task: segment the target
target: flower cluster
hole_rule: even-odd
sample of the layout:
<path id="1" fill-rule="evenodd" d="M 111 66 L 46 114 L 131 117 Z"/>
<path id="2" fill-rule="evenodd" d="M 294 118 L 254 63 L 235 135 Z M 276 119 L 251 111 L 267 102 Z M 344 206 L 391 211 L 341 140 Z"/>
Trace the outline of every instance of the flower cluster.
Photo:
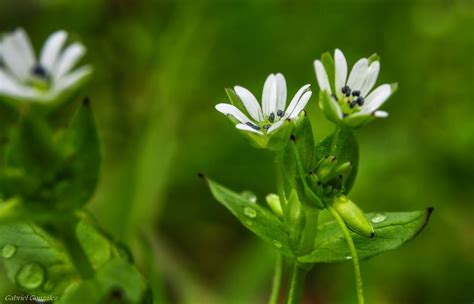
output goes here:
<path id="1" fill-rule="evenodd" d="M 72 69 L 86 52 L 85 47 L 79 43 L 74 43 L 66 47 L 65 46 L 68 35 L 65 31 L 58 31 L 50 35 L 41 50 L 39 57 L 37 58 L 30 41 L 24 30 L 20 28 L 10 33 L 5 34 L 0 41 L 0 97 L 22 101 L 49 103 L 62 100 L 70 94 L 85 81 L 92 71 L 91 66 L 84 66 L 74 70 Z"/>

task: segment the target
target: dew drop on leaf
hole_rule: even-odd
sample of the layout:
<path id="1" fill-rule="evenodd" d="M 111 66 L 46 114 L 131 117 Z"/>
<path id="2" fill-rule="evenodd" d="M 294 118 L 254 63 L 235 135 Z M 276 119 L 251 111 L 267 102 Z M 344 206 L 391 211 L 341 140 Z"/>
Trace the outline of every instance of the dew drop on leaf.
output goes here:
<path id="1" fill-rule="evenodd" d="M 247 221 L 246 222 L 247 227 L 248 226 L 252 226 L 254 224 L 249 220 Z"/>
<path id="2" fill-rule="evenodd" d="M 257 215 L 257 211 L 254 209 L 249 207 L 245 207 L 244 210 L 244 214 L 249 217 L 251 218 L 255 218 Z"/>
<path id="3" fill-rule="evenodd" d="M 256 194 L 250 191 L 244 191 L 240 193 L 241 196 L 247 200 L 252 203 L 256 203 L 257 202 L 257 198 Z"/>
<path id="4" fill-rule="evenodd" d="M 378 213 L 374 215 L 371 220 L 373 224 L 374 223 L 380 223 L 386 220 L 387 216 L 385 214 L 381 213 Z"/>
<path id="5" fill-rule="evenodd" d="M 345 259 L 348 260 L 352 260 L 352 255 L 351 254 L 347 254 L 346 256 L 345 254 Z"/>
<path id="6" fill-rule="evenodd" d="M 2 254 L 3 258 L 9 258 L 13 257 L 13 256 L 16 252 L 17 247 L 11 244 L 6 244 L 2 249 Z"/>
<path id="7" fill-rule="evenodd" d="M 273 240 L 273 245 L 277 248 L 281 248 L 282 246 L 281 242 L 277 241 L 278 240 Z"/>
<path id="8" fill-rule="evenodd" d="M 43 267 L 37 263 L 30 263 L 23 266 L 17 274 L 16 279 L 19 286 L 28 290 L 32 290 L 38 288 L 43 283 L 45 276 L 45 271 Z"/>

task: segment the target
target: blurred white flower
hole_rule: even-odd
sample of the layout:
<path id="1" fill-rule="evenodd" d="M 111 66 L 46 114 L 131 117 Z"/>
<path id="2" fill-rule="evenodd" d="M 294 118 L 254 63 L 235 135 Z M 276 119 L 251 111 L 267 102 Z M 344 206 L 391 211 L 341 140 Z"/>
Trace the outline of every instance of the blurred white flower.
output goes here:
<path id="1" fill-rule="evenodd" d="M 67 37 L 67 32 L 60 30 L 50 35 L 43 46 L 38 60 L 36 57 L 30 41 L 24 30 L 20 28 L 4 35 L 0 42 L 0 95 L 15 100 L 41 102 L 45 103 L 56 101 L 71 93 L 83 83 L 92 71 L 91 66 L 83 66 L 73 70 L 75 65 L 86 52 L 85 47 L 79 43 L 74 43 L 64 48 Z"/>
<path id="2" fill-rule="evenodd" d="M 371 91 L 375 84 L 379 73 L 380 67 L 379 59 L 376 55 L 369 58 L 362 58 L 355 63 L 348 77 L 348 67 L 346 59 L 343 53 L 337 48 L 334 53 L 334 67 L 324 66 L 320 60 L 315 60 L 314 64 L 317 80 L 321 91 L 325 92 L 320 98 L 320 103 L 327 117 L 336 122 L 340 122 L 352 126 L 358 126 L 368 121 L 374 117 L 388 117 L 388 112 L 378 110 L 397 88 L 397 84 L 383 84 Z M 330 79 L 327 75 L 333 75 L 335 79 Z M 329 67 L 332 71 L 326 71 Z"/>
<path id="3" fill-rule="evenodd" d="M 286 120 L 293 120 L 298 118 L 299 113 L 303 110 L 312 94 L 309 83 L 299 89 L 293 98 L 288 107 L 286 107 L 287 91 L 285 78 L 281 73 L 268 75 L 263 88 L 262 101 L 262 108 L 255 96 L 248 90 L 240 86 L 235 86 L 234 90 L 251 118 L 250 118 L 234 105 L 225 103 L 217 104 L 215 107 L 219 112 L 232 117 L 236 120 L 236 128 L 246 132 L 255 133 L 263 137 L 269 136 L 276 132 L 283 125 Z"/>

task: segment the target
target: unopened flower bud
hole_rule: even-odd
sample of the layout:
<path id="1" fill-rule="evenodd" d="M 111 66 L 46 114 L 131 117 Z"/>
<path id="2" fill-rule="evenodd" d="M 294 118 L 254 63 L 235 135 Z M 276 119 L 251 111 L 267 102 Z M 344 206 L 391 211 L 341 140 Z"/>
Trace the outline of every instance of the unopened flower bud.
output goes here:
<path id="1" fill-rule="evenodd" d="M 282 218 L 283 216 L 283 212 L 280 200 L 278 195 L 274 194 L 275 193 L 271 193 L 266 196 L 266 201 L 269 206 L 274 213 L 279 217 Z"/>
<path id="2" fill-rule="evenodd" d="M 363 211 L 353 202 L 343 195 L 335 199 L 333 205 L 334 208 L 344 221 L 349 229 L 362 236 L 369 238 L 374 238 L 375 234 L 374 230 L 370 222 Z"/>

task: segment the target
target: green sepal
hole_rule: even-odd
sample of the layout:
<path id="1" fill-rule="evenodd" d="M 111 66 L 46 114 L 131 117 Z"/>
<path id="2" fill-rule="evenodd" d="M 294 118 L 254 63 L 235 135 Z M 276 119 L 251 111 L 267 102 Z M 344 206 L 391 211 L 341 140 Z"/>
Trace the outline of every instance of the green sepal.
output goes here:
<path id="1" fill-rule="evenodd" d="M 380 61 L 380 57 L 379 54 L 375 53 L 371 55 L 368 59 L 368 63 L 369 65 L 374 62 L 376 61 Z"/>
<path id="2" fill-rule="evenodd" d="M 371 221 L 375 232 L 375 237 L 371 239 L 366 238 L 352 232 L 350 232 L 360 259 L 366 259 L 387 251 L 395 249 L 399 247 L 419 234 L 427 224 L 433 209 L 429 208 L 424 210 L 408 212 L 376 213 L 368 213 L 367 216 Z M 319 226 L 314 249 L 312 253 L 298 258 L 298 261 L 302 263 L 330 263 L 334 262 L 347 261 L 350 256 L 348 247 L 344 235 L 336 221 L 331 221 Z M 385 217 L 383 221 L 379 220 Z"/>
<path id="3" fill-rule="evenodd" d="M 56 193 L 56 199 L 64 208 L 79 208 L 88 202 L 95 190 L 99 175 L 101 159 L 100 148 L 100 144 L 93 114 L 87 99 L 78 110 L 71 123 L 61 139 L 60 144 L 63 148 L 67 157 L 66 169 L 67 173 L 67 178 L 63 186 L 57 189 Z"/>
<path id="4" fill-rule="evenodd" d="M 346 117 L 341 120 L 342 124 L 350 128 L 356 129 L 366 125 L 375 119 L 375 118 L 376 117 L 369 113 L 367 114 L 359 114 L 355 113 L 357 114 L 350 115 Z"/>
<path id="5" fill-rule="evenodd" d="M 320 91 L 319 96 L 319 103 L 320 107 L 325 115 L 326 118 L 332 122 L 336 124 L 340 124 L 342 119 L 339 115 L 338 106 L 335 101 L 331 100 L 333 98 L 329 92 L 325 91 Z"/>
<path id="6" fill-rule="evenodd" d="M 313 133 L 311 123 L 309 119 L 303 110 L 299 115 L 299 116 L 296 122 L 295 127 L 293 134 L 296 141 L 296 147 L 299 153 L 301 160 L 304 172 L 309 172 L 315 163 L 315 153 L 314 149 L 315 145 Z"/>
<path id="7" fill-rule="evenodd" d="M 267 135 L 268 139 L 266 147 L 267 148 L 271 151 L 277 151 L 283 149 L 288 142 L 289 139 L 294 129 L 295 125 L 292 121 L 288 120 L 285 120 L 281 126 L 276 130 L 273 132 L 269 134 L 267 132 L 266 137 Z"/>
<path id="8" fill-rule="evenodd" d="M 328 79 L 332 92 L 336 92 L 335 85 L 335 65 L 334 60 L 332 56 L 329 52 L 324 52 L 321 57 L 321 61 L 327 74 Z"/>
<path id="9" fill-rule="evenodd" d="M 229 100 L 231 103 L 233 105 L 238 108 L 238 109 L 244 113 L 248 112 L 247 111 L 243 103 L 240 98 L 234 90 L 230 88 L 226 88 L 225 90 Z"/>
<path id="10" fill-rule="evenodd" d="M 288 232 L 284 224 L 272 213 L 263 208 L 257 204 L 250 201 L 243 196 L 226 188 L 210 179 L 206 178 L 205 179 L 215 199 L 225 206 L 245 227 L 254 233 L 266 242 L 270 244 L 283 255 L 290 257 L 294 256 L 293 255 L 289 242 Z"/>
<path id="11" fill-rule="evenodd" d="M 374 238 L 375 234 L 374 230 L 370 222 L 360 207 L 343 195 L 339 197 L 334 200 L 333 206 L 336 211 L 343 220 L 350 230 L 362 236 L 369 238 Z"/>
<path id="12" fill-rule="evenodd" d="M 343 164 L 349 162 L 351 163 L 352 168 L 343 185 L 345 194 L 349 193 L 354 183 L 358 171 L 359 151 L 357 139 L 351 129 L 347 128 L 340 128 L 327 137 L 316 146 L 316 156 L 319 161 L 330 155 L 335 156 L 338 164 Z M 333 140 L 336 133 L 338 133 L 336 142 Z"/>

